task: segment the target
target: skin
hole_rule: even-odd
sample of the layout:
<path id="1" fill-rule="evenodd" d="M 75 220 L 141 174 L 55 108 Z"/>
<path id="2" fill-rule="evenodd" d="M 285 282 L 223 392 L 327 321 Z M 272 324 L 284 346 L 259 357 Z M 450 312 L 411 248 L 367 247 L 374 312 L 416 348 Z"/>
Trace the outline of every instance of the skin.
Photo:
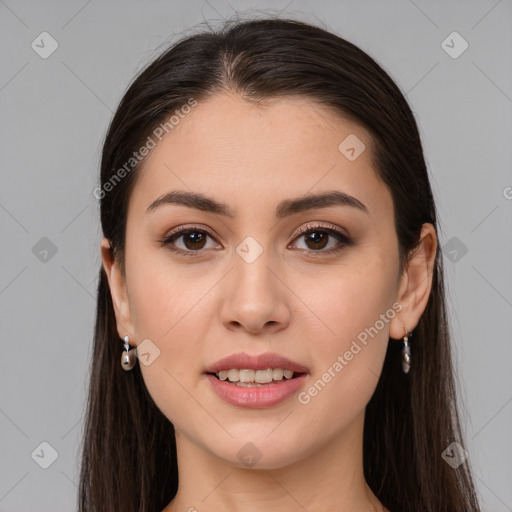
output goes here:
<path id="1" fill-rule="evenodd" d="M 303 97 L 267 101 L 264 106 L 251 105 L 235 94 L 222 93 L 200 103 L 148 154 L 130 199 L 126 235 L 126 277 L 121 274 L 119 262 L 114 260 L 106 238 L 101 243 L 102 260 L 109 280 L 120 339 L 128 334 L 132 347 L 149 338 L 160 350 L 160 356 L 147 366 L 138 361 L 148 390 L 158 407 L 175 426 L 179 469 L 179 490 L 164 512 L 233 510 L 242 511 L 362 511 L 385 510 L 364 481 L 362 443 L 365 408 L 377 385 L 388 343 L 403 339 L 404 327 L 413 332 L 428 302 L 437 240 L 431 224 L 423 225 L 420 244 L 403 273 L 398 272 L 398 245 L 394 224 L 392 197 L 371 166 L 371 135 L 362 127 Z M 264 409 L 243 409 L 222 401 L 202 377 L 206 366 L 229 354 L 243 351 L 253 354 L 277 352 L 310 368 L 306 389 L 323 375 L 359 335 L 397 302 L 403 307 L 309 403 L 301 404 L 296 395 L 273 407 Z M 358 198 L 370 213 L 340 205 L 297 213 L 280 221 L 275 218 L 275 207 L 281 200 L 338 189 Z M 178 205 L 166 205 L 146 214 L 147 207 L 162 194 L 175 190 L 201 192 L 234 209 L 234 219 Z M 299 228 L 316 221 L 326 228 L 337 226 L 347 231 L 354 243 L 330 255 L 325 252 L 340 244 L 332 234 L 326 245 L 310 242 L 305 235 L 296 236 Z M 179 225 L 210 229 L 215 236 L 200 244 L 186 235 L 173 240 L 176 247 L 199 255 L 192 259 L 174 253 L 157 242 Z M 349 161 L 337 147 L 350 134 L 355 134 L 367 147 L 355 161 Z M 253 263 L 247 263 L 235 250 L 246 236 L 254 237 L 264 251 Z M 262 455 L 256 466 L 247 468 L 236 454 L 250 441 Z"/>

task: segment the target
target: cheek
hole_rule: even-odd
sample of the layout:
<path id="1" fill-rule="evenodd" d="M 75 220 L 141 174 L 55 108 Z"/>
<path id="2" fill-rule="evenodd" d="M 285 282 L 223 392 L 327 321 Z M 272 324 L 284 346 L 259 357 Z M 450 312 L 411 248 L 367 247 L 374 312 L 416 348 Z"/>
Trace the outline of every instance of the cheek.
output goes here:
<path id="1" fill-rule="evenodd" d="M 307 285 L 301 286 L 302 291 L 297 292 L 315 314 L 323 328 L 319 340 L 320 346 L 337 353 L 348 349 L 352 340 L 358 339 L 363 342 L 369 329 L 377 323 L 377 333 L 372 329 L 373 336 L 367 338 L 388 341 L 389 322 L 394 315 L 394 310 L 385 315 L 391 307 L 396 296 L 396 276 L 389 270 L 395 267 L 389 259 L 379 257 L 367 251 L 358 253 L 354 258 L 355 262 L 348 262 L 342 267 L 329 269 L 321 275 L 316 275 Z M 387 316 L 383 321 L 381 315 Z"/>
<path id="2" fill-rule="evenodd" d="M 127 268 L 129 278 L 128 287 L 130 295 L 131 312 L 136 331 L 141 336 L 158 340 L 163 344 L 168 344 L 177 338 L 188 322 L 190 317 L 194 315 L 197 308 L 201 308 L 201 298 L 205 292 L 205 280 L 197 277 L 202 273 L 186 265 L 182 266 L 175 265 L 167 251 L 163 248 L 159 249 L 151 248 L 141 248 L 132 252 Z M 189 338 L 193 331 L 188 331 Z"/>
<path id="3" fill-rule="evenodd" d="M 395 276 L 388 270 L 394 267 L 383 259 L 373 256 L 369 259 L 361 258 L 358 264 L 349 266 L 342 271 L 332 271 L 328 280 L 317 281 L 318 287 L 311 289 L 308 296 L 312 301 L 304 300 L 308 305 L 313 303 L 311 310 L 320 312 L 322 328 L 314 341 L 314 372 L 311 376 L 305 395 L 299 401 L 319 414 L 328 409 L 331 417 L 338 424 L 353 417 L 365 407 L 375 390 L 384 360 L 389 339 L 389 326 L 396 313 L 396 308 L 393 308 Z"/>
<path id="4" fill-rule="evenodd" d="M 201 397 L 201 381 L 198 377 L 203 371 L 206 348 L 203 343 L 211 338 L 211 327 L 216 320 L 215 291 L 222 274 L 200 269 L 198 264 L 176 265 L 164 250 L 158 251 L 152 250 L 132 252 L 131 259 L 127 264 L 127 272 L 130 277 L 128 284 L 132 315 L 137 343 L 148 338 L 157 346 L 160 355 L 149 365 L 139 364 L 148 391 L 156 405 L 179 431 L 191 431 L 190 418 L 200 418 L 198 425 L 212 420 L 207 412 L 193 397 Z"/>

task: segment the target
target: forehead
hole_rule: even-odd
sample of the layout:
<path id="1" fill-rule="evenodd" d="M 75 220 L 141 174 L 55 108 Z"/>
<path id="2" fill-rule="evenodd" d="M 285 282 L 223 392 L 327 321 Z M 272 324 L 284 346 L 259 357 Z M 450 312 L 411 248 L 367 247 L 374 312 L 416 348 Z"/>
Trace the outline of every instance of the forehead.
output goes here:
<path id="1" fill-rule="evenodd" d="M 390 214 L 391 195 L 377 177 L 372 162 L 373 142 L 369 132 L 359 124 L 341 117 L 328 108 L 303 97 L 290 97 L 268 100 L 258 105 L 249 103 L 237 95 L 225 93 L 217 95 L 198 104 L 180 117 L 179 121 L 148 155 L 142 165 L 130 201 L 130 209 L 134 214 L 143 215 L 147 207 L 158 197 L 173 190 L 189 190 L 203 193 L 231 206 L 235 213 L 253 215 L 268 211 L 284 198 L 331 190 L 339 190 L 356 197 L 367 206 L 373 216 Z M 354 147 L 359 154 L 356 159 L 347 158 L 347 146 Z"/>

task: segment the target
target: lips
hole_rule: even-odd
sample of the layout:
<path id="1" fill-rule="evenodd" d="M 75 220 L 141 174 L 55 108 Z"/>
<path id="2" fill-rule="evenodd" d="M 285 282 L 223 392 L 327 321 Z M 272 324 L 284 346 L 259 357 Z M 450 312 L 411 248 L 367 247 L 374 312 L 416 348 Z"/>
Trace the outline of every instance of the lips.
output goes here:
<path id="1" fill-rule="evenodd" d="M 285 401 L 298 392 L 306 384 L 309 374 L 309 369 L 305 366 L 279 355 L 271 353 L 256 355 L 251 355 L 244 353 L 238 353 L 219 360 L 207 368 L 204 375 L 211 388 L 221 399 L 230 404 L 238 407 L 253 408 L 266 408 L 275 406 Z M 235 369 L 248 371 L 268 370 L 272 368 L 282 371 L 293 372 L 293 377 L 271 382 L 264 384 L 245 383 L 219 379 L 216 374 L 222 371 Z"/>
<path id="2" fill-rule="evenodd" d="M 206 368 L 204 373 L 217 373 L 222 370 L 239 369 L 265 370 L 269 368 L 281 368 L 284 370 L 290 370 L 297 374 L 304 373 L 309 373 L 309 369 L 306 367 L 283 356 L 273 353 L 266 353 L 258 355 L 252 355 L 242 352 L 237 354 L 233 354 L 219 360 Z"/>

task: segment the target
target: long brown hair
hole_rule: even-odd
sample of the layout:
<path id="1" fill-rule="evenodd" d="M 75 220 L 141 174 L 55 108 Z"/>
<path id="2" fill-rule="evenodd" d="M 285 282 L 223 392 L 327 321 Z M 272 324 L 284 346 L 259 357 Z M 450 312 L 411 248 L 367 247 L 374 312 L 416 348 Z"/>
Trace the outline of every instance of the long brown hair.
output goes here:
<path id="1" fill-rule="evenodd" d="M 121 179 L 112 180 L 115 174 L 147 140 L 156 127 L 192 98 L 199 102 L 223 91 L 232 91 L 255 103 L 266 98 L 299 95 L 320 103 L 368 128 L 376 145 L 372 155 L 375 170 L 392 194 L 402 271 L 412 250 L 417 246 L 422 223 L 432 223 L 438 233 L 435 205 L 416 122 L 405 98 L 388 74 L 367 54 L 353 44 L 321 28 L 296 20 L 267 16 L 256 20 L 228 20 L 222 28 L 192 35 L 179 40 L 141 71 L 128 88 L 111 122 L 103 145 L 99 193 L 102 229 L 123 272 L 127 207 L 140 163 L 126 169 Z M 446 311 L 442 258 L 438 245 L 428 305 L 412 336 L 413 366 L 409 374 L 401 373 L 399 343 L 389 343 L 380 381 L 366 409 L 363 450 L 364 473 L 370 487 L 382 503 L 393 512 L 480 511 L 468 460 L 454 469 L 440 456 L 450 443 L 462 440 Z M 160 512 L 176 495 L 178 482 L 174 426 L 155 405 L 144 384 L 138 364 L 131 372 L 124 372 L 120 363 L 122 344 L 119 339 L 107 277 L 102 266 L 99 273 L 96 319 L 80 476 L 79 503 L 80 511 Z"/>

